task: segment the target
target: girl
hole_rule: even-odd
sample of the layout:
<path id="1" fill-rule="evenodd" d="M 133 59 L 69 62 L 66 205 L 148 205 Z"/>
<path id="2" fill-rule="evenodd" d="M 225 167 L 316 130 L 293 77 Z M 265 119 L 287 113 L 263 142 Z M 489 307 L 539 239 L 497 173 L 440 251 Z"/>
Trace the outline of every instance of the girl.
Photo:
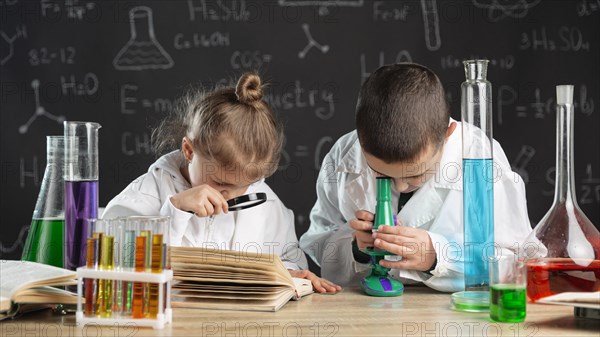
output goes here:
<path id="1" fill-rule="evenodd" d="M 236 87 L 225 87 L 211 92 L 190 94 L 181 103 L 175 114 L 168 117 L 154 130 L 152 138 L 156 153 L 181 145 L 181 149 L 162 156 L 149 168 L 148 172 L 134 181 L 107 205 L 103 217 L 108 218 L 131 215 L 163 215 L 171 217 L 171 246 L 201 246 L 232 250 L 247 250 L 278 254 L 293 277 L 309 278 L 317 292 L 337 292 L 342 288 L 306 270 L 307 264 L 304 253 L 300 250 L 295 232 L 293 214 L 263 180 L 276 171 L 283 142 L 283 131 L 272 110 L 262 99 L 261 78 L 255 73 L 246 73 L 239 80 Z M 227 200 L 248 193 L 265 192 L 268 200 L 261 205 L 238 212 L 228 212 Z"/>

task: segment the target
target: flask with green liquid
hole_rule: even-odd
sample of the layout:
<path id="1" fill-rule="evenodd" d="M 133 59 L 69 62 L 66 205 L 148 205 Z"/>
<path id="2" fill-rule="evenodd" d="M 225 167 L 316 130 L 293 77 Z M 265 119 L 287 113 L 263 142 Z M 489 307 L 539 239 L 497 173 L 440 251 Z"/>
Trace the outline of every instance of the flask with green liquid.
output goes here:
<path id="1" fill-rule="evenodd" d="M 64 150 L 64 136 L 47 136 L 47 162 L 44 176 L 33 214 L 31 224 L 25 244 L 21 259 L 24 260 L 42 263 L 63 268 L 64 216 L 64 183 L 63 172 Z"/>

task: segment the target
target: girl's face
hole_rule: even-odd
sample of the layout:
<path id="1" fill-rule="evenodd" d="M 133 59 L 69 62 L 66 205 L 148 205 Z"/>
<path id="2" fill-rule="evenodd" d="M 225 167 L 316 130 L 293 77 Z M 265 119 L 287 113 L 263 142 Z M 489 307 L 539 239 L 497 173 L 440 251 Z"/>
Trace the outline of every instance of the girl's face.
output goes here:
<path id="1" fill-rule="evenodd" d="M 227 200 L 240 196 L 246 193 L 249 186 L 257 181 L 251 177 L 243 167 L 227 168 L 211 158 L 206 158 L 197 153 L 192 150 L 190 141 L 186 142 L 187 137 L 183 143 L 183 149 L 184 155 L 187 161 L 184 168 L 184 174 L 190 183 L 192 187 L 203 185 L 207 185 L 219 191 L 223 196 Z"/>

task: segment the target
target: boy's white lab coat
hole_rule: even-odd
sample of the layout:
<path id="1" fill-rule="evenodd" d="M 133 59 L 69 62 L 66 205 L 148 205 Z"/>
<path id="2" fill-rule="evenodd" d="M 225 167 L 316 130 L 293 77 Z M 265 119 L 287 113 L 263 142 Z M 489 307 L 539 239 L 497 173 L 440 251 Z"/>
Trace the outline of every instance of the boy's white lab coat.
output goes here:
<path id="1" fill-rule="evenodd" d="M 356 131 L 352 131 L 339 139 L 324 159 L 317 183 L 317 200 L 310 214 L 311 224 L 309 230 L 300 238 L 300 246 L 321 268 L 321 276 L 341 285 L 347 285 L 356 282 L 370 266 L 356 263 L 353 258 L 351 244 L 353 232 L 349 225 L 349 221 L 356 218 L 355 212 L 362 209 L 374 212 L 376 203 L 376 181 L 374 171 L 369 168 L 361 150 Z M 416 191 L 398 215 L 402 225 L 427 230 L 433 244 L 438 263 L 431 274 L 419 271 L 393 269 L 390 274 L 406 283 L 421 282 L 432 288 L 443 291 L 457 291 L 464 288 L 463 264 L 464 254 L 463 248 L 462 197 L 462 159 L 461 122 L 446 143 L 437 174 Z M 514 173 L 500 145 L 494 140 L 493 156 L 496 167 L 495 175 L 498 180 L 494 182 L 495 222 L 495 242 L 502 247 L 502 254 L 516 253 L 531 230 L 527 211 L 524 183 L 518 174 Z M 392 190 L 392 205 L 397 205 L 399 195 Z"/>
<path id="2" fill-rule="evenodd" d="M 216 215 L 211 221 L 210 217 L 201 217 L 175 208 L 170 201 L 171 196 L 192 187 L 180 173 L 181 157 L 179 150 L 160 157 L 150 168 L 147 173 L 139 177 L 108 203 L 103 215 L 105 219 L 131 215 L 162 215 L 171 217 L 170 245 L 177 246 L 210 247 L 251 252 L 274 253 L 280 257 L 288 269 L 307 269 L 307 262 L 303 252 L 299 248 L 294 226 L 293 212 L 285 207 L 279 198 L 263 180 L 251 185 L 245 193 L 263 192 L 267 194 L 267 201 L 261 205 L 240 211 Z"/>

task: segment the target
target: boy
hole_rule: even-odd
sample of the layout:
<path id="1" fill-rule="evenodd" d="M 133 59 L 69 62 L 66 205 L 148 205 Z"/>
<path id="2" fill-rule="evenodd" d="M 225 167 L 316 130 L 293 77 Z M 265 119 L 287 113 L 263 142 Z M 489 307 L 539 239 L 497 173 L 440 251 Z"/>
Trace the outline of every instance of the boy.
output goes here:
<path id="1" fill-rule="evenodd" d="M 384 267 L 391 268 L 390 275 L 406 283 L 421 282 L 432 288 L 443 291 L 457 291 L 464 288 L 463 265 L 462 185 L 461 170 L 462 156 L 461 125 L 449 117 L 449 108 L 441 82 L 431 70 L 417 64 L 404 63 L 384 66 L 375 71 L 361 87 L 356 112 L 356 130 L 341 137 L 325 157 L 317 183 L 317 201 L 311 212 L 311 224 L 309 230 L 300 238 L 300 246 L 321 268 L 322 276 L 338 284 L 345 285 L 358 280 L 362 271 L 369 269 L 369 259 L 361 250 L 370 245 L 396 254 L 402 259 L 387 259 L 380 262 Z M 494 184 L 495 212 L 495 242 L 503 248 L 503 254 L 508 249 L 515 252 L 531 230 L 527 212 L 524 183 L 512 169 L 500 145 L 494 140 L 493 151 L 497 174 Z M 392 177 L 392 205 L 398 205 L 397 226 L 380 226 L 377 234 L 371 231 L 376 199 L 376 176 Z"/>

